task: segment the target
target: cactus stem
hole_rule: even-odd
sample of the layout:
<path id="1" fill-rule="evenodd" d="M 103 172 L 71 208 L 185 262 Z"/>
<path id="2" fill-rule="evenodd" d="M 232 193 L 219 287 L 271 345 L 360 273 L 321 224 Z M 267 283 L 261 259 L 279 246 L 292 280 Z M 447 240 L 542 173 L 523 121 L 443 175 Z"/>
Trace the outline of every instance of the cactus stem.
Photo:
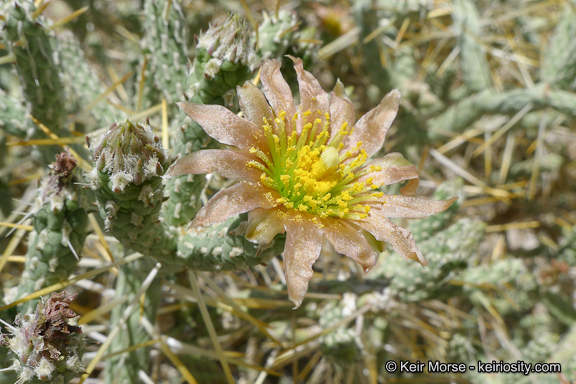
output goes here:
<path id="1" fill-rule="evenodd" d="M 91 278 L 105 272 L 143 257 L 143 254 L 134 253 L 118 261 L 77 276 L 60 283 L 55 284 L 46 288 L 37 291 L 29 295 L 4 306 L 0 307 L 0 312 L 31 300 L 35 299 L 53 292 L 61 290 L 82 280 Z M 0 267 L 2 267 L 1 263 Z"/>

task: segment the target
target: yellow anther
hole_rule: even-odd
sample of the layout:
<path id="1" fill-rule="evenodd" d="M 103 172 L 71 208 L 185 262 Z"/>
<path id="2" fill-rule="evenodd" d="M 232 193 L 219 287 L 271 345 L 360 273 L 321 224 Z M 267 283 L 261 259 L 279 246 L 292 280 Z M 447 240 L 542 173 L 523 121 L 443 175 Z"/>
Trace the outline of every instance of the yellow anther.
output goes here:
<path id="1" fill-rule="evenodd" d="M 346 190 L 347 191 L 343 191 L 340 196 L 344 201 L 348 201 L 352 200 L 352 196 L 348 193 L 350 192 Z"/>

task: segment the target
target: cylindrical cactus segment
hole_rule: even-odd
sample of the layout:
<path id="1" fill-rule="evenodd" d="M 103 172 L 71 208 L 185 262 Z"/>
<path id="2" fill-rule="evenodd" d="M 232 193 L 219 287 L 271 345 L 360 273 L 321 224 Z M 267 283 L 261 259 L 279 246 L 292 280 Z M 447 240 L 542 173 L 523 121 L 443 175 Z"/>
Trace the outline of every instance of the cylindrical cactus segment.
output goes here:
<path id="1" fill-rule="evenodd" d="M 105 221 L 106 229 L 120 241 L 125 247 L 144 254 L 158 256 L 171 254 L 176 246 L 175 241 L 171 235 L 166 232 L 166 227 L 159 221 L 159 214 L 163 199 L 162 177 L 170 164 L 158 137 L 154 135 L 150 126 L 137 124 L 128 120 L 122 123 L 114 123 L 108 128 L 107 132 L 90 143 L 90 148 L 94 162 L 94 168 L 90 174 L 92 188 L 95 192 L 100 213 Z"/>
<path id="2" fill-rule="evenodd" d="M 52 32 L 46 25 L 48 21 L 44 17 L 35 15 L 36 8 L 32 0 L 20 0 L 18 1 L 6 1 L 2 7 L 5 17 L 0 37 L 6 42 L 6 47 L 15 59 L 13 64 L 22 86 L 22 93 L 29 106 L 29 113 L 59 136 L 63 136 L 66 116 L 65 105 L 65 94 L 60 75 L 58 51 L 54 49 L 56 42 Z M 56 146 L 41 146 L 42 159 L 48 164 L 52 161 L 53 157 L 60 149 Z M 39 137 L 45 137 L 38 130 Z"/>
<path id="3" fill-rule="evenodd" d="M 144 26 L 147 32 L 144 44 L 150 52 L 150 65 L 155 84 L 169 104 L 173 105 L 173 103 L 180 100 L 185 90 L 184 85 L 186 77 L 188 59 L 187 54 L 187 42 L 188 28 L 178 1 L 162 0 L 146 0 L 144 5 L 146 17 Z"/>
<path id="4" fill-rule="evenodd" d="M 274 239 L 271 243 L 263 245 L 257 245 L 248 241 L 245 237 L 245 233 L 247 222 L 247 213 L 236 218 L 232 218 L 223 223 L 204 228 L 197 231 L 191 231 L 181 238 L 178 245 L 178 256 L 183 259 L 188 267 L 198 270 L 215 271 L 221 271 L 238 270 L 268 262 L 273 257 L 280 254 L 284 248 L 285 236 L 281 235 Z"/>
<path id="5" fill-rule="evenodd" d="M 87 233 L 88 220 L 86 211 L 82 206 L 82 189 L 77 185 L 73 172 L 76 166 L 76 160 L 67 153 L 61 153 L 51 167 L 50 176 L 45 180 L 38 197 L 34 215 L 34 229 L 30 237 L 25 267 L 22 277 L 22 283 L 18 285 L 18 297 L 21 298 L 46 287 L 66 280 L 77 266 Z M 38 301 L 32 300 L 21 305 L 19 309 L 22 313 L 31 312 Z"/>

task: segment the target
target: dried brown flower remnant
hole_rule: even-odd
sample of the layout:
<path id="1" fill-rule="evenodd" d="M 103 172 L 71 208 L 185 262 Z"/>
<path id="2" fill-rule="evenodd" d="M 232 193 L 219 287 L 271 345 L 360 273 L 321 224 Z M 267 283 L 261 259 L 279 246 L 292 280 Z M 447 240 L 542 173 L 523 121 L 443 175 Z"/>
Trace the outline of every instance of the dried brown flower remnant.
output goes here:
<path id="1" fill-rule="evenodd" d="M 60 194 L 62 190 L 69 187 L 74 180 L 73 172 L 77 165 L 76 159 L 68 153 L 64 152 L 56 155 L 56 161 L 50 165 L 50 176 L 44 187 L 42 195 L 43 200 L 55 194 Z"/>
<path id="2" fill-rule="evenodd" d="M 81 335 L 81 328 L 76 325 L 77 316 L 75 312 L 68 307 L 74 299 L 75 295 L 66 296 L 66 292 L 53 293 L 47 301 L 39 303 L 34 314 L 16 317 L 15 326 L 10 329 L 13 334 L 11 338 L 4 336 L 1 342 L 9 347 L 16 356 L 15 367 L 20 372 L 19 383 L 25 383 L 35 378 L 42 380 L 51 380 L 60 375 L 64 380 L 72 377 L 81 369 L 81 357 L 84 347 L 84 341 Z"/>
<path id="3" fill-rule="evenodd" d="M 304 70 L 301 59 L 293 58 L 299 83 L 300 105 L 296 108 L 289 86 L 280 73 L 280 62 L 271 59 L 263 64 L 261 75 L 264 93 L 248 81 L 238 89 L 239 103 L 246 119 L 241 118 L 223 107 L 182 102 L 179 106 L 213 138 L 236 148 L 227 150 L 206 150 L 195 152 L 179 160 L 169 173 L 173 176 L 216 172 L 239 183 L 217 193 L 198 213 L 191 226 L 206 226 L 249 211 L 246 236 L 249 240 L 261 244 L 270 243 L 278 233 L 286 233 L 284 256 L 287 286 L 290 300 L 298 307 L 302 302 L 313 274 L 312 266 L 321 253 L 323 243 L 327 240 L 336 251 L 353 259 L 367 272 L 375 265 L 378 253 L 376 242 L 388 242 L 403 257 L 427 264 L 409 231 L 392 223 L 389 218 L 424 218 L 447 209 L 455 199 L 431 201 L 414 197 L 388 195 L 378 190 L 383 186 L 409 180 L 409 184 L 401 192 L 414 189 L 418 179 L 417 169 L 398 153 L 392 153 L 381 158 L 368 161 L 382 146 L 399 107 L 400 93 L 396 89 L 386 95 L 380 104 L 357 121 L 353 106 L 339 82 L 331 94 L 326 93 L 312 74 Z"/>
<path id="4" fill-rule="evenodd" d="M 52 164 L 52 169 L 53 173 L 59 177 L 66 177 L 70 175 L 76 166 L 78 162 L 69 154 L 65 152 L 56 155 L 56 162 Z"/>
<path id="5" fill-rule="evenodd" d="M 38 335 L 43 335 L 45 340 L 53 340 L 64 339 L 72 333 L 82 333 L 81 328 L 77 326 L 70 324 L 70 320 L 77 318 L 78 316 L 73 310 L 69 308 L 70 303 L 75 299 L 76 294 L 66 297 L 66 291 L 59 293 L 53 293 L 48 300 L 43 311 L 43 321 L 36 323 Z M 38 312 L 40 309 L 40 305 L 37 309 L 36 318 L 40 319 Z"/>

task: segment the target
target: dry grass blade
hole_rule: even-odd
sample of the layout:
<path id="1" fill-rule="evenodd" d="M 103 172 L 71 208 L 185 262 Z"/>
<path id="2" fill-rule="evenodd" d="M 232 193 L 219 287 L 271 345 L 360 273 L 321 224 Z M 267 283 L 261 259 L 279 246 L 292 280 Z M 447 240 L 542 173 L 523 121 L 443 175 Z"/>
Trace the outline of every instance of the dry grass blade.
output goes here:
<path id="1" fill-rule="evenodd" d="M 199 287 L 198 281 L 194 272 L 190 270 L 189 275 L 190 282 L 195 296 L 197 298 L 199 307 L 206 327 L 207 327 L 213 345 L 219 357 L 220 362 L 224 370 L 225 375 L 229 383 L 233 384 L 234 380 L 227 360 L 224 354 L 210 316 L 207 310 L 205 301 Z"/>

